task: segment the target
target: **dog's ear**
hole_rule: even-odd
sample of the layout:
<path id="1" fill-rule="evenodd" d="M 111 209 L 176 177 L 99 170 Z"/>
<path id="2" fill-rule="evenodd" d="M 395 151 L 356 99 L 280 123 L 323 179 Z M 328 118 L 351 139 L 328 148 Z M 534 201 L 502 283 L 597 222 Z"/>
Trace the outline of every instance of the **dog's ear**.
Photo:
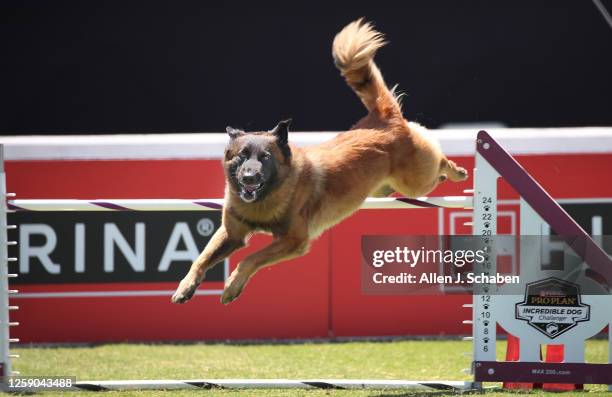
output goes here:
<path id="1" fill-rule="evenodd" d="M 288 146 L 288 138 L 289 126 L 293 119 L 288 119 L 279 122 L 276 127 L 270 131 L 276 136 L 279 146 Z"/>
<path id="2" fill-rule="evenodd" d="M 234 139 L 242 134 L 243 132 L 242 130 L 236 129 L 230 126 L 228 126 L 226 127 L 226 131 L 232 140 L 233 139 Z"/>

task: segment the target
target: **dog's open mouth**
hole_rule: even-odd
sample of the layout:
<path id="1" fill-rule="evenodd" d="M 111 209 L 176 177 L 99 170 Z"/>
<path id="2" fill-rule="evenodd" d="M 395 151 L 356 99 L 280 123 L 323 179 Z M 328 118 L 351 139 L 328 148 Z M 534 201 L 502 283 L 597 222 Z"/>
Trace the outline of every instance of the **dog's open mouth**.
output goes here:
<path id="1" fill-rule="evenodd" d="M 240 183 L 240 196 L 243 201 L 249 203 L 254 201 L 258 198 L 262 188 L 263 188 L 264 183 L 250 185 L 246 184 Z"/>

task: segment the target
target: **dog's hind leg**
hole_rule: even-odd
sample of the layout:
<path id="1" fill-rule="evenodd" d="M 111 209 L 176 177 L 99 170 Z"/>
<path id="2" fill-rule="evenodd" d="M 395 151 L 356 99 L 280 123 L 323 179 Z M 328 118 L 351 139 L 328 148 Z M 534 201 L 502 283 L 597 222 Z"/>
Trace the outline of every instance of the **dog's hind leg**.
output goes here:
<path id="1" fill-rule="evenodd" d="M 391 194 L 395 192 L 395 191 L 390 185 L 386 184 L 384 184 L 370 194 L 369 196 L 378 198 L 387 197 Z"/>
<path id="2" fill-rule="evenodd" d="M 188 273 L 180 283 L 171 300 L 174 303 L 184 303 L 190 299 L 194 295 L 195 291 L 204 278 L 205 272 L 214 265 L 222 261 L 238 249 L 245 245 L 245 241 L 246 231 L 238 230 L 234 228 L 227 229 L 225 225 L 221 225 L 208 243 L 203 251 L 192 264 Z"/>
<path id="3" fill-rule="evenodd" d="M 456 165 L 454 161 L 443 158 L 440 165 L 441 176 L 440 183 L 448 178 L 451 182 L 459 182 L 468 179 L 468 173 L 466 169 L 462 167 Z"/>

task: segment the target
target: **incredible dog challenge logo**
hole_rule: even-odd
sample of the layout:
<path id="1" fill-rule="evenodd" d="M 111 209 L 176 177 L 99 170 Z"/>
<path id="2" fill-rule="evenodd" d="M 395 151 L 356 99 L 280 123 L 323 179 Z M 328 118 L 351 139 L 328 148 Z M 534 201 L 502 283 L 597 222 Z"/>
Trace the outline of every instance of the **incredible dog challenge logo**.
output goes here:
<path id="1" fill-rule="evenodd" d="M 580 289 L 578 285 L 554 277 L 531 283 L 526 286 L 525 298 L 523 302 L 516 304 L 516 319 L 527 321 L 529 325 L 550 338 L 553 339 L 573 328 L 580 322 L 590 321 L 590 306 L 581 302 Z"/>

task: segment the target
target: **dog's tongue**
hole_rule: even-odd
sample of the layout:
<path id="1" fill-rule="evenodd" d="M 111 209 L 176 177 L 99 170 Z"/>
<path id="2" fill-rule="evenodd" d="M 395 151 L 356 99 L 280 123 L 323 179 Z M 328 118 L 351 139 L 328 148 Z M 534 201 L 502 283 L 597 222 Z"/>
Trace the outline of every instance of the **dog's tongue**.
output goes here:
<path id="1" fill-rule="evenodd" d="M 247 192 L 251 193 L 256 190 L 256 186 L 250 186 L 246 185 L 248 186 L 244 186 L 244 188 Z"/>

